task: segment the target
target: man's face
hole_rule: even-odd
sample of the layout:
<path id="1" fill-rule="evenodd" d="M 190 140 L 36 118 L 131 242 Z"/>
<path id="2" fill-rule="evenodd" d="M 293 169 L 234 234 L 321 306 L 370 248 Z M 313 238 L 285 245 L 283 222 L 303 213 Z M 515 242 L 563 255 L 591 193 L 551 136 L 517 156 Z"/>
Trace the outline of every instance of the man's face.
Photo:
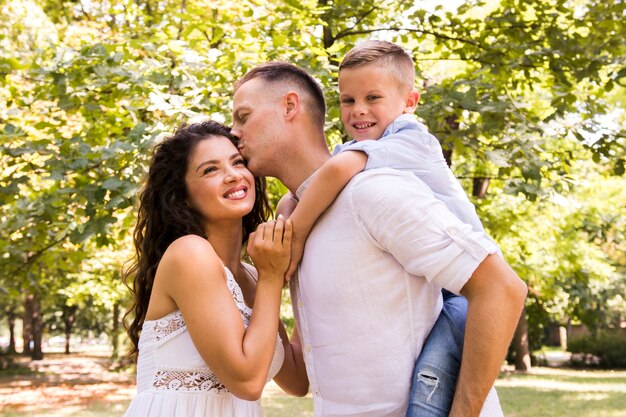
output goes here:
<path id="1" fill-rule="evenodd" d="M 240 139 L 238 149 L 247 161 L 248 168 L 257 176 L 275 176 L 273 168 L 279 160 L 283 135 L 282 113 L 280 103 L 280 95 L 271 89 L 273 87 L 259 77 L 242 84 L 233 97 L 233 125 L 231 133 Z"/>

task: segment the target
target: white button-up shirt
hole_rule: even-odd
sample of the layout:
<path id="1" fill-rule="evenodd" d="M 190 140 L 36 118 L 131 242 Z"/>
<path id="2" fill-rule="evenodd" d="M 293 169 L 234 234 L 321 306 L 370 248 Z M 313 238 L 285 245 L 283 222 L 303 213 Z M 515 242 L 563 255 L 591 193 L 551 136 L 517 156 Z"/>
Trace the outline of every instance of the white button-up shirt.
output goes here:
<path id="1" fill-rule="evenodd" d="M 474 231 L 451 214 L 424 183 L 411 173 L 382 168 L 364 172 L 354 177 L 316 224 L 308 238 L 297 278 L 292 283 L 292 298 L 314 401 L 315 416 L 403 417 L 406 411 L 413 367 L 424 343 L 442 308 L 441 286 L 457 294 L 483 259 L 498 249 L 483 233 Z"/>

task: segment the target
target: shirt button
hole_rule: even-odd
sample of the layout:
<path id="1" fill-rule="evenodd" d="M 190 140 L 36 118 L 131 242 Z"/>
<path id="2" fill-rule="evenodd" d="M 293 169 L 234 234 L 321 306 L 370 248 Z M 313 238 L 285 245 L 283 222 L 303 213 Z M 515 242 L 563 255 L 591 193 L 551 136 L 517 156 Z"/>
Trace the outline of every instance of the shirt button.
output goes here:
<path id="1" fill-rule="evenodd" d="M 303 307 L 303 303 L 304 302 L 300 301 L 297 303 L 298 308 L 302 308 Z"/>
<path id="2" fill-rule="evenodd" d="M 455 236 L 457 233 L 457 229 L 454 227 L 449 227 L 447 230 L 450 236 Z"/>
<path id="3" fill-rule="evenodd" d="M 308 353 L 312 352 L 311 351 L 311 346 L 308 345 L 305 347 L 305 351 Z"/>

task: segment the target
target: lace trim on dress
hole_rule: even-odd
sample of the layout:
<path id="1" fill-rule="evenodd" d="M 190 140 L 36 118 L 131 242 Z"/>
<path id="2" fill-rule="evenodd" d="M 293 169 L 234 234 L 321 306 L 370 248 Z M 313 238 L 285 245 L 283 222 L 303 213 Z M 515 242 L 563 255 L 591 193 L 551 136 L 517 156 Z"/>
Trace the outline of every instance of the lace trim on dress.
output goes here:
<path id="1" fill-rule="evenodd" d="M 214 374 L 207 370 L 175 370 L 159 369 L 156 373 L 152 384 L 155 390 L 162 391 L 196 392 L 200 391 L 221 394 L 229 392 L 221 382 L 217 378 Z"/>
<path id="2" fill-rule="evenodd" d="M 244 322 L 244 326 L 247 327 L 249 323 L 251 316 L 251 310 L 245 303 L 243 295 L 240 288 L 236 282 L 230 271 L 227 271 L 227 285 L 232 294 L 236 304 L 242 315 Z"/>
<path id="3" fill-rule="evenodd" d="M 185 331 L 186 329 L 186 325 L 183 317 L 181 311 L 176 311 L 170 315 L 155 321 L 154 328 L 155 340 L 158 346 L 163 344 L 177 335 Z"/>

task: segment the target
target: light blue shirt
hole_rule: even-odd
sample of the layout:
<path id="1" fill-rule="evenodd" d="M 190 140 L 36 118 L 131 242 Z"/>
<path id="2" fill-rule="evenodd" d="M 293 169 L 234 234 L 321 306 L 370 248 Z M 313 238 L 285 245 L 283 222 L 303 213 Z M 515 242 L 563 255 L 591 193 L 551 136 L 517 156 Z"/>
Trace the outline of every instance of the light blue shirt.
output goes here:
<path id="1" fill-rule="evenodd" d="M 368 155 L 368 160 L 365 170 L 386 167 L 413 172 L 417 176 L 432 190 L 436 198 L 442 201 L 450 211 L 463 222 L 471 225 L 474 230 L 484 232 L 484 228 L 477 214 L 474 206 L 470 201 L 461 185 L 455 177 L 445 161 L 441 147 L 437 139 L 427 131 L 427 127 L 418 121 L 414 115 L 404 114 L 394 120 L 386 129 L 380 139 L 376 140 L 351 141 L 335 147 L 333 155 L 350 150 L 356 150 L 364 152 Z"/>

